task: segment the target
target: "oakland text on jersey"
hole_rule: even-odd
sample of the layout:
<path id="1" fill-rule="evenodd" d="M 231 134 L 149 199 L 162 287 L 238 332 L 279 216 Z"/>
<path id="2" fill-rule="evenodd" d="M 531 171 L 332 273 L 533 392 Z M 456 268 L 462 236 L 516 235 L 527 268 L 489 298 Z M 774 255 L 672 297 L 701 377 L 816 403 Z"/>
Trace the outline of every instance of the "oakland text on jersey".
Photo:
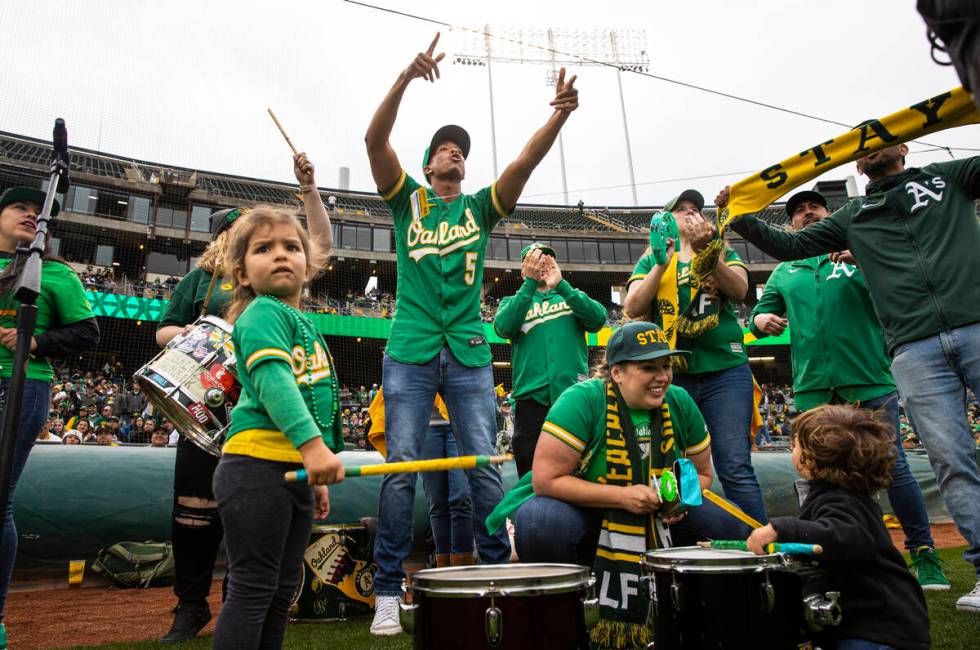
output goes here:
<path id="1" fill-rule="evenodd" d="M 313 384 L 330 376 L 330 364 L 327 354 L 318 341 L 314 341 L 314 353 L 308 355 L 306 350 L 300 344 L 293 347 L 291 358 L 292 371 L 298 384 L 308 383 Z"/>
<path id="2" fill-rule="evenodd" d="M 422 220 L 413 220 L 409 222 L 407 233 L 407 244 L 409 248 L 409 254 L 416 262 L 431 254 L 445 255 L 479 240 L 481 230 L 471 210 L 466 207 L 465 212 L 466 218 L 463 224 L 452 225 L 444 221 L 439 222 L 435 230 L 423 227 Z"/>
<path id="3" fill-rule="evenodd" d="M 524 324 L 521 327 L 521 332 L 525 334 L 536 326 L 545 322 L 553 319 L 572 315 L 572 310 L 564 300 L 559 302 L 550 304 L 545 302 L 535 304 L 527 311 Z"/>

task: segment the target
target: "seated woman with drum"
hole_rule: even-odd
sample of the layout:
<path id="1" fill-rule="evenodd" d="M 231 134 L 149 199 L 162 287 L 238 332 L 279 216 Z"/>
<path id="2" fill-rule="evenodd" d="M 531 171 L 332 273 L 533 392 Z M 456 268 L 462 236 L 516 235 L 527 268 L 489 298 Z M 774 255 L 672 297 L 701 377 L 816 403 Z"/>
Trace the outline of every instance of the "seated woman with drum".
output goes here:
<path id="1" fill-rule="evenodd" d="M 610 337 L 599 377 L 570 386 L 549 410 L 535 455 L 532 470 L 507 494 L 486 522 L 491 530 L 510 517 L 514 520 L 516 550 L 522 562 L 560 562 L 594 566 L 603 618 L 593 633 L 593 642 L 606 647 L 616 635 L 638 642 L 645 636 L 646 601 L 638 597 L 641 556 L 649 549 L 689 544 L 704 538 L 741 539 L 759 524 L 731 504 L 707 491 L 712 482 L 710 438 L 703 418 L 692 398 L 680 387 L 672 386 L 671 356 L 686 352 L 670 349 L 666 334 L 654 323 L 638 321 L 625 324 Z M 686 458 L 694 465 L 698 485 L 685 488 L 705 491 L 703 504 L 682 514 L 661 515 L 662 500 L 654 485 L 675 460 Z"/>

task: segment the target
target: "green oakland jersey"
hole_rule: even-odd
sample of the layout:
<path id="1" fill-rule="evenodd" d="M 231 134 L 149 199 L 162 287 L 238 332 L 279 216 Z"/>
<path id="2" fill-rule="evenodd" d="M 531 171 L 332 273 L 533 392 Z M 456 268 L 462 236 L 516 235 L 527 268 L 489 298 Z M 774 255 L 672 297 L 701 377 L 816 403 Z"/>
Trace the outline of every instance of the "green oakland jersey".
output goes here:
<path id="1" fill-rule="evenodd" d="M 95 317 L 76 273 L 66 264 L 52 260 L 42 261 L 40 293 L 36 301 L 37 311 L 37 320 L 34 332 L 35 336 L 56 328 Z M 17 310 L 20 304 L 9 291 L 0 296 L 0 327 L 17 328 Z M 49 359 L 31 357 L 28 362 L 27 379 L 49 382 L 53 381 L 53 371 Z M 13 351 L 0 345 L 0 377 L 8 378 L 12 375 Z M 0 257 L 0 273 L 11 263 L 12 257 Z"/>
<path id="2" fill-rule="evenodd" d="M 548 413 L 542 432 L 555 438 L 581 455 L 576 476 L 593 483 L 602 482 L 607 474 L 606 459 L 606 388 L 604 379 L 597 378 L 575 384 L 562 393 Z M 663 467 L 651 468 L 655 474 L 670 467 L 675 458 L 693 456 L 710 448 L 710 437 L 701 413 L 687 391 L 678 386 L 670 385 L 664 398 L 670 413 L 673 435 L 657 432 L 657 438 L 651 437 L 649 412 L 642 413 L 629 409 L 644 457 L 649 457 L 650 445 L 659 445 L 663 453 Z M 503 498 L 486 521 L 487 530 L 494 531 L 525 502 L 534 496 L 532 472 L 525 474 Z"/>
<path id="3" fill-rule="evenodd" d="M 343 448 L 342 430 L 337 383 L 327 345 L 310 320 L 297 310 L 271 297 L 259 295 L 244 311 L 235 323 L 232 336 L 237 364 L 237 374 L 243 390 L 233 412 L 223 452 L 250 455 L 271 460 L 300 462 L 301 458 L 296 448 L 319 434 L 328 448 L 338 451 Z M 312 420 L 293 415 L 294 421 L 278 424 L 273 421 L 266 404 L 261 401 L 253 375 L 260 365 L 268 362 L 286 364 L 302 398 L 302 405 L 296 404 L 312 416 Z M 283 391 L 282 399 L 287 400 L 290 396 Z"/>
<path id="4" fill-rule="evenodd" d="M 692 374 L 725 370 L 747 363 L 748 359 L 743 340 L 743 330 L 736 317 L 732 301 L 724 300 L 719 315 L 719 324 L 696 339 L 677 338 L 676 348 L 690 351 L 686 373 Z M 690 263 L 677 262 L 677 281 L 679 313 L 683 313 L 689 307 L 691 298 L 690 283 Z M 638 262 L 627 284 L 644 279 L 656 263 L 652 255 L 645 255 Z M 724 260 L 727 266 L 746 268 L 744 263 L 733 249 L 726 247 Z M 653 315 L 656 323 L 662 326 L 662 318 L 655 308 Z"/>
<path id="5" fill-rule="evenodd" d="M 196 267 L 184 276 L 175 288 L 158 328 L 169 326 L 182 326 L 194 323 L 199 316 L 212 278 L 212 274 L 198 267 Z M 215 283 L 211 298 L 208 304 L 207 315 L 222 317 L 231 299 L 232 284 L 230 280 L 224 279 Z"/>
<path id="6" fill-rule="evenodd" d="M 874 310 L 862 272 L 858 267 L 844 263 L 834 263 L 826 254 L 802 260 L 782 263 L 775 268 L 750 319 L 750 329 L 759 339 L 768 336 L 756 327 L 754 321 L 756 315 L 770 313 L 787 317 L 790 324 L 790 343 L 795 402 L 799 410 L 807 410 L 839 398 L 852 403 L 876 398 L 896 390 L 891 374 L 883 330 Z"/>
<path id="7" fill-rule="evenodd" d="M 401 363 L 421 364 L 432 360 L 446 344 L 462 365 L 470 367 L 485 366 L 491 362 L 491 352 L 485 337 L 480 312 L 480 300 L 485 254 L 491 229 L 507 214 L 496 195 L 495 184 L 472 195 L 462 194 L 451 202 L 445 202 L 429 188 L 424 188 L 402 170 L 400 178 L 382 197 L 392 209 L 397 263 L 397 290 L 394 320 L 385 352 Z"/>
<path id="8" fill-rule="evenodd" d="M 606 308 L 563 280 L 552 290 L 544 292 L 538 291 L 535 279 L 527 278 L 514 296 L 506 297 L 501 301 L 494 322 L 494 329 L 501 337 L 510 339 L 512 347 L 513 377 L 513 395 L 515 399 L 532 399 L 544 405 L 551 405 L 566 388 L 588 376 L 588 352 L 584 332 L 596 332 L 604 326 L 607 316 Z"/>

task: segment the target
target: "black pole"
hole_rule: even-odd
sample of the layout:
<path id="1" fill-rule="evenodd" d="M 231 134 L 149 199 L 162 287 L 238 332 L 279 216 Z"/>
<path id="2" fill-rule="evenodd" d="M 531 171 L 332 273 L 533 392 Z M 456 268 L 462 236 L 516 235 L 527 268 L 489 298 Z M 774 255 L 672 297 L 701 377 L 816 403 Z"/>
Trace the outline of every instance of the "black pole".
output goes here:
<path id="1" fill-rule="evenodd" d="M 38 217 L 35 237 L 29 248 L 18 247 L 17 257 L 27 256 L 13 291 L 14 296 L 19 302 L 17 324 L 17 336 L 10 381 L 6 396 L 3 425 L 0 431 L 0 505 L 5 509 L 12 496 L 11 489 L 13 463 L 30 347 L 37 319 L 36 301 L 40 293 L 42 259 L 46 244 L 48 224 L 56 194 L 67 189 L 69 159 L 64 121 L 60 118 L 55 122 L 54 135 L 54 157 L 51 162 L 49 182 L 44 204 Z"/>

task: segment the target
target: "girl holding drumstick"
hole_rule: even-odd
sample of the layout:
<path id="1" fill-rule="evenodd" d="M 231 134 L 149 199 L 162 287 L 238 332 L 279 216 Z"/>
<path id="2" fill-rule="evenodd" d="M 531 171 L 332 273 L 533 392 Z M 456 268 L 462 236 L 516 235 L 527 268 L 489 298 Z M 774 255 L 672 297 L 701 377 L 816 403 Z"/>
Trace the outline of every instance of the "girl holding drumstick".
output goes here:
<path id="1" fill-rule="evenodd" d="M 207 599 L 211 586 L 216 558 L 223 535 L 222 527 L 212 489 L 213 478 L 218 459 L 182 436 L 178 442 L 175 466 L 172 532 L 176 576 L 174 590 L 178 603 L 171 630 L 160 640 L 168 644 L 193 639 L 212 618 Z M 248 210 L 236 208 L 218 211 L 211 215 L 212 240 L 193 270 L 184 277 L 176 287 L 156 334 L 157 344 L 164 348 L 175 336 L 190 332 L 195 321 L 201 314 L 223 317 L 231 298 L 232 282 L 226 279 L 214 279 L 226 250 L 238 219 Z M 316 189 L 315 170 L 305 153 L 297 153 L 293 158 L 295 176 L 299 183 L 311 236 L 326 255 L 332 248 L 331 227 L 328 214 Z"/>
<path id="2" fill-rule="evenodd" d="M 219 617 L 214 639 L 215 649 L 276 648 L 282 644 L 290 601 L 299 580 L 302 561 L 314 517 L 325 518 L 330 509 L 326 485 L 344 480 L 344 470 L 334 452 L 343 449 L 338 384 L 329 350 L 310 320 L 299 311 L 302 286 L 319 269 L 321 259 L 296 218 L 278 209 L 260 206 L 241 219 L 229 243 L 224 263 L 234 280 L 234 291 L 227 318 L 234 323 L 233 339 L 242 394 L 232 414 L 232 420 L 214 481 L 219 513 L 227 534 L 229 566 L 228 597 Z M 284 482 L 283 473 L 304 466 L 311 485 Z"/>

